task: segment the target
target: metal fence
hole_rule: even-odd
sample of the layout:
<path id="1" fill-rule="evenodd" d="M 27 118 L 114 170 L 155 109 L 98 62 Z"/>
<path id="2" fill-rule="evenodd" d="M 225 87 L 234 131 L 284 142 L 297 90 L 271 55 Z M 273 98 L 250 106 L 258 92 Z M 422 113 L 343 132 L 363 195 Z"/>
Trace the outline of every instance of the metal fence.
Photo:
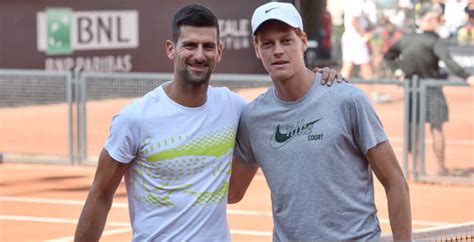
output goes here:
<path id="1" fill-rule="evenodd" d="M 92 164 L 96 162 L 102 146 L 105 142 L 113 115 L 133 99 L 138 98 L 165 82 L 172 79 L 172 73 L 76 73 L 73 78 L 69 72 L 53 72 L 26 70 L 0 70 L 0 142 L 0 152 L 5 162 L 14 161 L 28 162 L 32 161 L 83 164 Z M 467 85 L 463 82 L 431 80 L 418 80 L 404 81 L 388 79 L 367 80 L 352 78 L 351 83 L 359 86 L 369 93 L 370 89 L 388 89 L 396 100 L 391 100 L 390 104 L 374 105 L 386 125 L 397 128 L 389 136 L 403 158 L 403 172 L 417 181 L 434 181 L 433 177 L 425 173 L 425 164 L 434 162 L 431 155 L 426 158 L 425 146 L 427 145 L 425 135 L 425 125 L 427 109 L 427 93 L 434 88 L 440 88 L 444 86 L 457 87 Z M 267 87 L 271 86 L 271 79 L 266 75 L 214 74 L 211 78 L 211 86 L 227 86 L 232 90 L 241 90 L 246 88 Z M 45 132 L 40 135 L 33 133 L 29 137 L 24 134 L 29 132 L 31 127 Z M 410 112 L 412 117 L 419 115 L 418 122 L 409 122 Z M 472 156 L 465 169 L 472 169 Z M 55 139 L 54 145 L 41 149 L 51 142 L 51 139 Z M 32 109 L 27 112 L 22 110 L 27 106 Z M 58 116 L 64 124 L 57 124 Z M 61 129 L 62 135 L 54 134 Z M 47 109 L 39 109 L 35 112 L 37 106 Z M 13 124 L 23 125 L 19 127 L 13 127 Z M 409 130 L 419 130 L 418 134 Z M 419 140 L 418 144 L 409 140 Z M 409 156 L 411 150 L 411 166 Z M 43 119 L 51 121 L 40 122 Z M 472 142 L 467 137 L 467 143 Z"/>
<path id="2" fill-rule="evenodd" d="M 474 114 L 470 112 L 468 105 L 474 106 L 473 93 L 466 89 L 467 83 L 463 81 L 451 81 L 431 79 L 420 80 L 419 87 L 420 85 L 420 107 L 418 128 L 419 132 L 418 138 L 419 162 L 413 162 L 413 178 L 418 181 L 459 183 L 470 184 L 474 183 Z M 430 141 L 427 138 L 427 134 L 426 129 L 427 123 L 438 123 L 445 117 L 450 121 L 443 124 L 442 133 L 442 141 L 432 133 Z M 427 140 L 433 145 L 433 154 L 428 159 L 426 153 Z M 444 159 L 444 165 L 448 168 L 447 172 L 439 173 L 439 159 Z M 441 158 L 436 155 L 436 139 L 439 139 L 438 144 L 442 150 Z M 427 173 L 427 162 L 432 167 L 436 164 L 435 172 Z M 452 104 L 444 109 L 444 102 Z"/>
<path id="3" fill-rule="evenodd" d="M 172 80 L 173 75 L 170 73 L 82 73 L 78 79 L 80 93 L 77 97 L 78 108 L 77 133 L 79 134 L 77 150 L 78 150 L 77 160 L 83 163 L 92 163 L 97 162 L 98 156 L 107 135 L 105 131 L 109 131 L 105 127 L 110 124 L 112 116 L 119 111 L 127 103 L 132 99 L 140 97 L 146 93 L 157 87 L 164 82 Z M 233 90 L 245 88 L 251 88 L 267 86 L 271 86 L 271 79 L 265 75 L 218 74 L 214 74 L 211 78 L 211 84 L 214 86 L 225 86 Z M 90 103 L 94 103 L 94 108 L 102 106 L 108 109 L 100 111 L 92 111 Z M 106 104 L 100 100 L 108 100 Z"/>
<path id="4" fill-rule="evenodd" d="M 20 162 L 37 162 L 70 163 L 73 158 L 73 147 L 72 118 L 73 112 L 72 92 L 73 84 L 70 72 L 47 72 L 40 70 L 11 70 L 0 70 L 0 157 L 3 161 Z M 55 145 L 46 147 L 45 142 L 50 142 Z M 40 105 L 43 109 L 37 109 Z"/>

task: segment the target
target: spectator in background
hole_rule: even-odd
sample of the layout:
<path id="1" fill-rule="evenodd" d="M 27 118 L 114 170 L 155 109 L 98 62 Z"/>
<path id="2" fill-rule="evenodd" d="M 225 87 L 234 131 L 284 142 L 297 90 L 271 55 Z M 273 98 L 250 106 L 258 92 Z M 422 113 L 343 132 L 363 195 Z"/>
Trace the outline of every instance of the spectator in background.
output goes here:
<path id="1" fill-rule="evenodd" d="M 470 85 L 474 85 L 474 76 L 470 74 L 456 63 L 451 57 L 446 44 L 435 31 L 441 23 L 442 13 L 442 8 L 437 4 L 425 3 L 418 12 L 419 26 L 419 31 L 411 34 L 406 34 L 388 50 L 384 57 L 388 64 L 394 68 L 399 67 L 405 73 L 406 77 L 410 78 L 416 75 L 422 78 L 431 78 L 444 79 L 447 77 L 441 74 L 438 63 L 441 59 L 453 73 L 467 80 Z M 438 175 L 445 175 L 448 171 L 445 165 L 445 140 L 443 130 L 443 123 L 448 121 L 448 108 L 442 88 L 430 88 L 427 97 L 427 107 L 426 120 L 429 124 L 433 139 L 433 147 L 438 164 Z M 415 116 L 410 118 L 410 122 L 415 122 Z M 418 122 L 418 117 L 416 117 L 416 122 Z"/>
<path id="2" fill-rule="evenodd" d="M 468 44 L 470 45 L 474 45 L 474 0 L 469 0 L 469 1 L 464 9 L 464 14 L 466 21 L 465 25 L 461 26 L 458 31 L 457 36 L 458 43 L 464 45 Z"/>
<path id="3" fill-rule="evenodd" d="M 450 38 L 456 35 L 457 30 L 466 22 L 464 10 L 467 4 L 468 3 L 464 0 L 447 0 L 446 2 L 444 16 L 444 22 L 443 26 L 446 32 L 447 37 Z"/>
<path id="4" fill-rule="evenodd" d="M 366 80 L 371 80 L 373 76 L 371 48 L 371 41 L 376 24 L 377 18 L 377 12 L 375 2 L 372 0 L 356 0 L 352 1 L 347 1 L 344 16 L 344 24 L 345 30 L 342 36 L 341 44 L 342 46 L 342 54 L 343 62 L 341 70 L 341 74 L 346 77 L 349 77 L 353 71 L 355 65 L 360 66 L 360 76 Z M 372 97 L 375 102 L 386 102 L 390 101 L 390 96 L 382 95 L 377 91 L 370 91 L 368 92 L 372 92 Z"/>
<path id="5" fill-rule="evenodd" d="M 331 15 L 327 9 L 327 0 L 321 0 L 321 6 L 322 4 L 321 11 L 321 27 L 318 40 L 318 46 L 316 50 L 316 55 L 318 59 L 324 59 L 328 60 L 331 59 L 331 46 L 332 24 L 332 19 Z"/>
<path id="6" fill-rule="evenodd" d="M 332 19 L 332 35 L 331 40 L 332 44 L 331 45 L 332 49 L 331 56 L 336 63 L 339 68 L 342 64 L 342 56 L 341 41 L 342 35 L 344 31 L 344 19 L 343 21 L 345 0 L 331 0 L 326 3 L 328 4 L 327 8 L 331 15 Z"/>
<path id="7" fill-rule="evenodd" d="M 372 32 L 371 32 L 376 21 L 376 8 L 375 3 L 371 0 L 354 0 L 352 1 L 347 1 L 344 16 L 344 24 L 345 30 L 343 34 L 341 42 L 342 46 L 343 64 L 341 70 L 341 74 L 346 77 L 349 77 L 353 71 L 354 65 L 360 65 L 361 77 L 367 80 L 372 79 L 372 75 L 371 58 L 369 42 L 372 36 Z"/>

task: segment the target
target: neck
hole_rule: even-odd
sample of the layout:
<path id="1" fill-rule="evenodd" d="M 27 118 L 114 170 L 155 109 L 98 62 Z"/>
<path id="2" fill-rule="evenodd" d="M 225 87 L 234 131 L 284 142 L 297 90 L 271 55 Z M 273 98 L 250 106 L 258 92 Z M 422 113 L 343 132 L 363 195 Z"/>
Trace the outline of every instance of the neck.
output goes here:
<path id="1" fill-rule="evenodd" d="M 311 88 L 313 84 L 315 77 L 315 73 L 305 67 L 304 70 L 296 73 L 300 73 L 302 74 L 295 75 L 288 79 L 284 80 L 274 80 L 272 79 L 276 94 L 278 98 L 284 101 L 294 101 L 304 96 Z"/>
<path id="2" fill-rule="evenodd" d="M 177 103 L 186 107 L 198 107 L 204 105 L 207 99 L 208 82 L 200 84 L 192 85 L 177 81 L 175 76 L 172 82 L 168 85 L 164 86 L 164 90 L 168 97 Z"/>

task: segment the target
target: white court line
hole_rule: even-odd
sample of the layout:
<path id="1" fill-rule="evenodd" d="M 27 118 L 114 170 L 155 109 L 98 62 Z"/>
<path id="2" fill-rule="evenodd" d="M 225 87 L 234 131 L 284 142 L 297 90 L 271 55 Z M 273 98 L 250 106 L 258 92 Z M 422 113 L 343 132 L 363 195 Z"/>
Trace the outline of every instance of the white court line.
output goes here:
<path id="1" fill-rule="evenodd" d="M 4 196 L 0 196 L 0 201 L 5 202 L 19 202 L 42 203 L 50 204 L 73 205 L 83 205 L 85 201 L 79 200 L 51 199 L 26 197 Z M 227 212 L 230 215 L 235 215 L 258 216 L 264 216 L 271 217 L 272 213 L 269 211 L 243 210 L 239 209 L 228 209 Z M 416 220 L 412 220 L 412 225 L 434 226 L 447 225 L 454 224 L 448 222 L 430 221 Z M 112 206 L 113 207 L 128 208 L 128 203 L 114 202 Z M 379 218 L 380 223 L 385 224 L 389 224 L 389 220 L 385 219 Z M 116 226 L 125 226 L 123 225 L 113 225 Z M 74 220 L 76 224 L 78 220 Z M 108 221 L 107 224 L 112 225 Z M 0 221 L 2 218 L 0 216 Z"/>
<path id="2" fill-rule="evenodd" d="M 119 228 L 121 229 L 107 230 L 102 233 L 102 237 L 110 235 L 114 235 L 118 234 L 127 233 L 132 231 L 131 228 Z M 72 241 L 74 240 L 74 236 L 67 236 L 69 237 L 56 238 L 58 239 L 45 240 L 48 242 L 67 242 Z"/>
<path id="3" fill-rule="evenodd" d="M 26 216 L 4 215 L 0 215 L 0 220 L 18 221 L 35 222 L 63 223 L 64 224 L 77 224 L 78 220 L 76 219 L 55 218 L 51 217 L 40 217 Z M 131 231 L 130 224 L 127 222 L 107 221 L 106 224 L 110 226 L 125 227 L 125 228 L 116 229 L 112 230 L 107 230 L 103 232 L 102 236 L 112 235 L 124 233 L 127 233 Z M 272 236 L 272 232 L 264 231 L 243 230 L 231 229 L 230 232 L 232 234 L 244 235 L 261 236 Z M 57 242 L 62 241 L 69 241 L 73 240 L 73 236 L 64 237 L 50 240 L 47 240 L 51 242 L 53 241 Z"/>
<path id="4" fill-rule="evenodd" d="M 232 234 L 245 235 L 257 236 L 270 237 L 272 236 L 272 232 L 264 231 L 258 231 L 244 230 L 230 229 L 230 233 Z"/>
<path id="5" fill-rule="evenodd" d="M 52 223 L 73 224 L 77 224 L 78 220 L 76 219 L 59 218 L 47 217 L 24 216 L 12 215 L 0 215 L 0 220 L 20 221 L 35 222 L 45 222 Z M 111 226 L 124 227 L 129 227 L 131 223 L 127 222 L 107 221 L 106 224 Z"/>
<path id="6" fill-rule="evenodd" d="M 77 224 L 77 220 L 75 219 L 54 218 L 50 217 L 44 217 L 22 216 L 4 215 L 0 215 L 0 220 L 26 221 L 29 222 L 47 222 L 56 223 Z M 127 222 L 107 221 L 107 225 L 111 226 L 115 226 L 124 227 L 119 229 L 109 230 L 104 231 L 102 235 L 103 236 L 113 235 L 130 232 L 131 230 L 129 223 Z M 269 237 L 273 236 L 271 231 L 260 231 L 246 230 L 230 229 L 231 234 L 256 236 Z M 56 242 L 69 241 L 73 240 L 73 236 L 64 237 L 48 240 L 48 242 Z M 433 226 L 437 226 L 450 225 L 450 223 L 434 222 L 431 222 L 422 224 L 420 222 L 419 225 Z M 388 223 L 388 219 L 381 219 L 380 222 L 383 223 Z"/>
<path id="7" fill-rule="evenodd" d="M 78 205 L 83 206 L 85 201 L 81 200 L 76 200 L 54 199 L 35 198 L 27 197 L 3 196 L 0 196 L 0 201 L 13 202 L 41 203 L 51 204 L 68 205 Z M 271 212 L 256 211 L 250 210 L 240 210 L 228 209 L 226 213 L 233 215 L 239 215 L 262 216 L 272 216 Z M 124 208 L 128 208 L 128 204 L 123 202 L 113 202 L 112 207 Z"/>
<path id="8" fill-rule="evenodd" d="M 272 215 L 272 213 L 268 211 L 263 211 L 247 210 L 243 210 L 227 209 L 227 214 L 234 215 L 241 215 L 258 216 L 267 216 L 271 217 Z"/>

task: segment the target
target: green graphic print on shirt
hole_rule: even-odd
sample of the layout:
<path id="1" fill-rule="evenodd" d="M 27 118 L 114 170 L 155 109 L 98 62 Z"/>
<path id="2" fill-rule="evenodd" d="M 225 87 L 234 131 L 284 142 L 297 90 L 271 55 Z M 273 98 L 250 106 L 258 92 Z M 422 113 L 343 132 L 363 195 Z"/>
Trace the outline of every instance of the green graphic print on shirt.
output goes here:
<path id="1" fill-rule="evenodd" d="M 194 205 L 199 205 L 214 204 L 219 203 L 223 201 L 227 195 L 228 187 L 229 183 L 228 182 L 224 182 L 216 191 L 212 192 L 199 192 L 185 191 L 188 193 L 197 197 L 198 199 L 196 204 Z"/>
<path id="2" fill-rule="evenodd" d="M 227 195 L 228 185 L 228 181 L 223 181 L 221 185 L 214 191 L 193 191 L 189 189 L 193 184 L 181 184 L 177 186 L 170 186 L 170 182 L 176 181 L 178 182 L 184 178 L 202 173 L 209 168 L 213 169 L 212 176 L 216 176 L 223 173 L 230 174 L 230 161 L 229 156 L 235 144 L 236 127 L 233 127 L 225 129 L 212 131 L 204 136 L 195 138 L 190 141 L 176 147 L 167 149 L 167 147 L 182 140 L 181 135 L 176 138 L 172 137 L 152 145 L 150 139 L 144 141 L 142 147 L 146 147 L 142 151 L 146 158 L 146 162 L 141 162 L 137 163 L 133 170 L 134 176 L 132 180 L 132 186 L 140 185 L 147 194 L 135 194 L 136 199 L 144 203 L 153 204 L 159 206 L 172 207 L 176 205 L 172 200 L 172 194 L 178 190 L 190 196 L 197 198 L 195 205 L 217 204 L 223 201 Z M 154 180 L 153 184 L 146 182 L 146 178 Z"/>

